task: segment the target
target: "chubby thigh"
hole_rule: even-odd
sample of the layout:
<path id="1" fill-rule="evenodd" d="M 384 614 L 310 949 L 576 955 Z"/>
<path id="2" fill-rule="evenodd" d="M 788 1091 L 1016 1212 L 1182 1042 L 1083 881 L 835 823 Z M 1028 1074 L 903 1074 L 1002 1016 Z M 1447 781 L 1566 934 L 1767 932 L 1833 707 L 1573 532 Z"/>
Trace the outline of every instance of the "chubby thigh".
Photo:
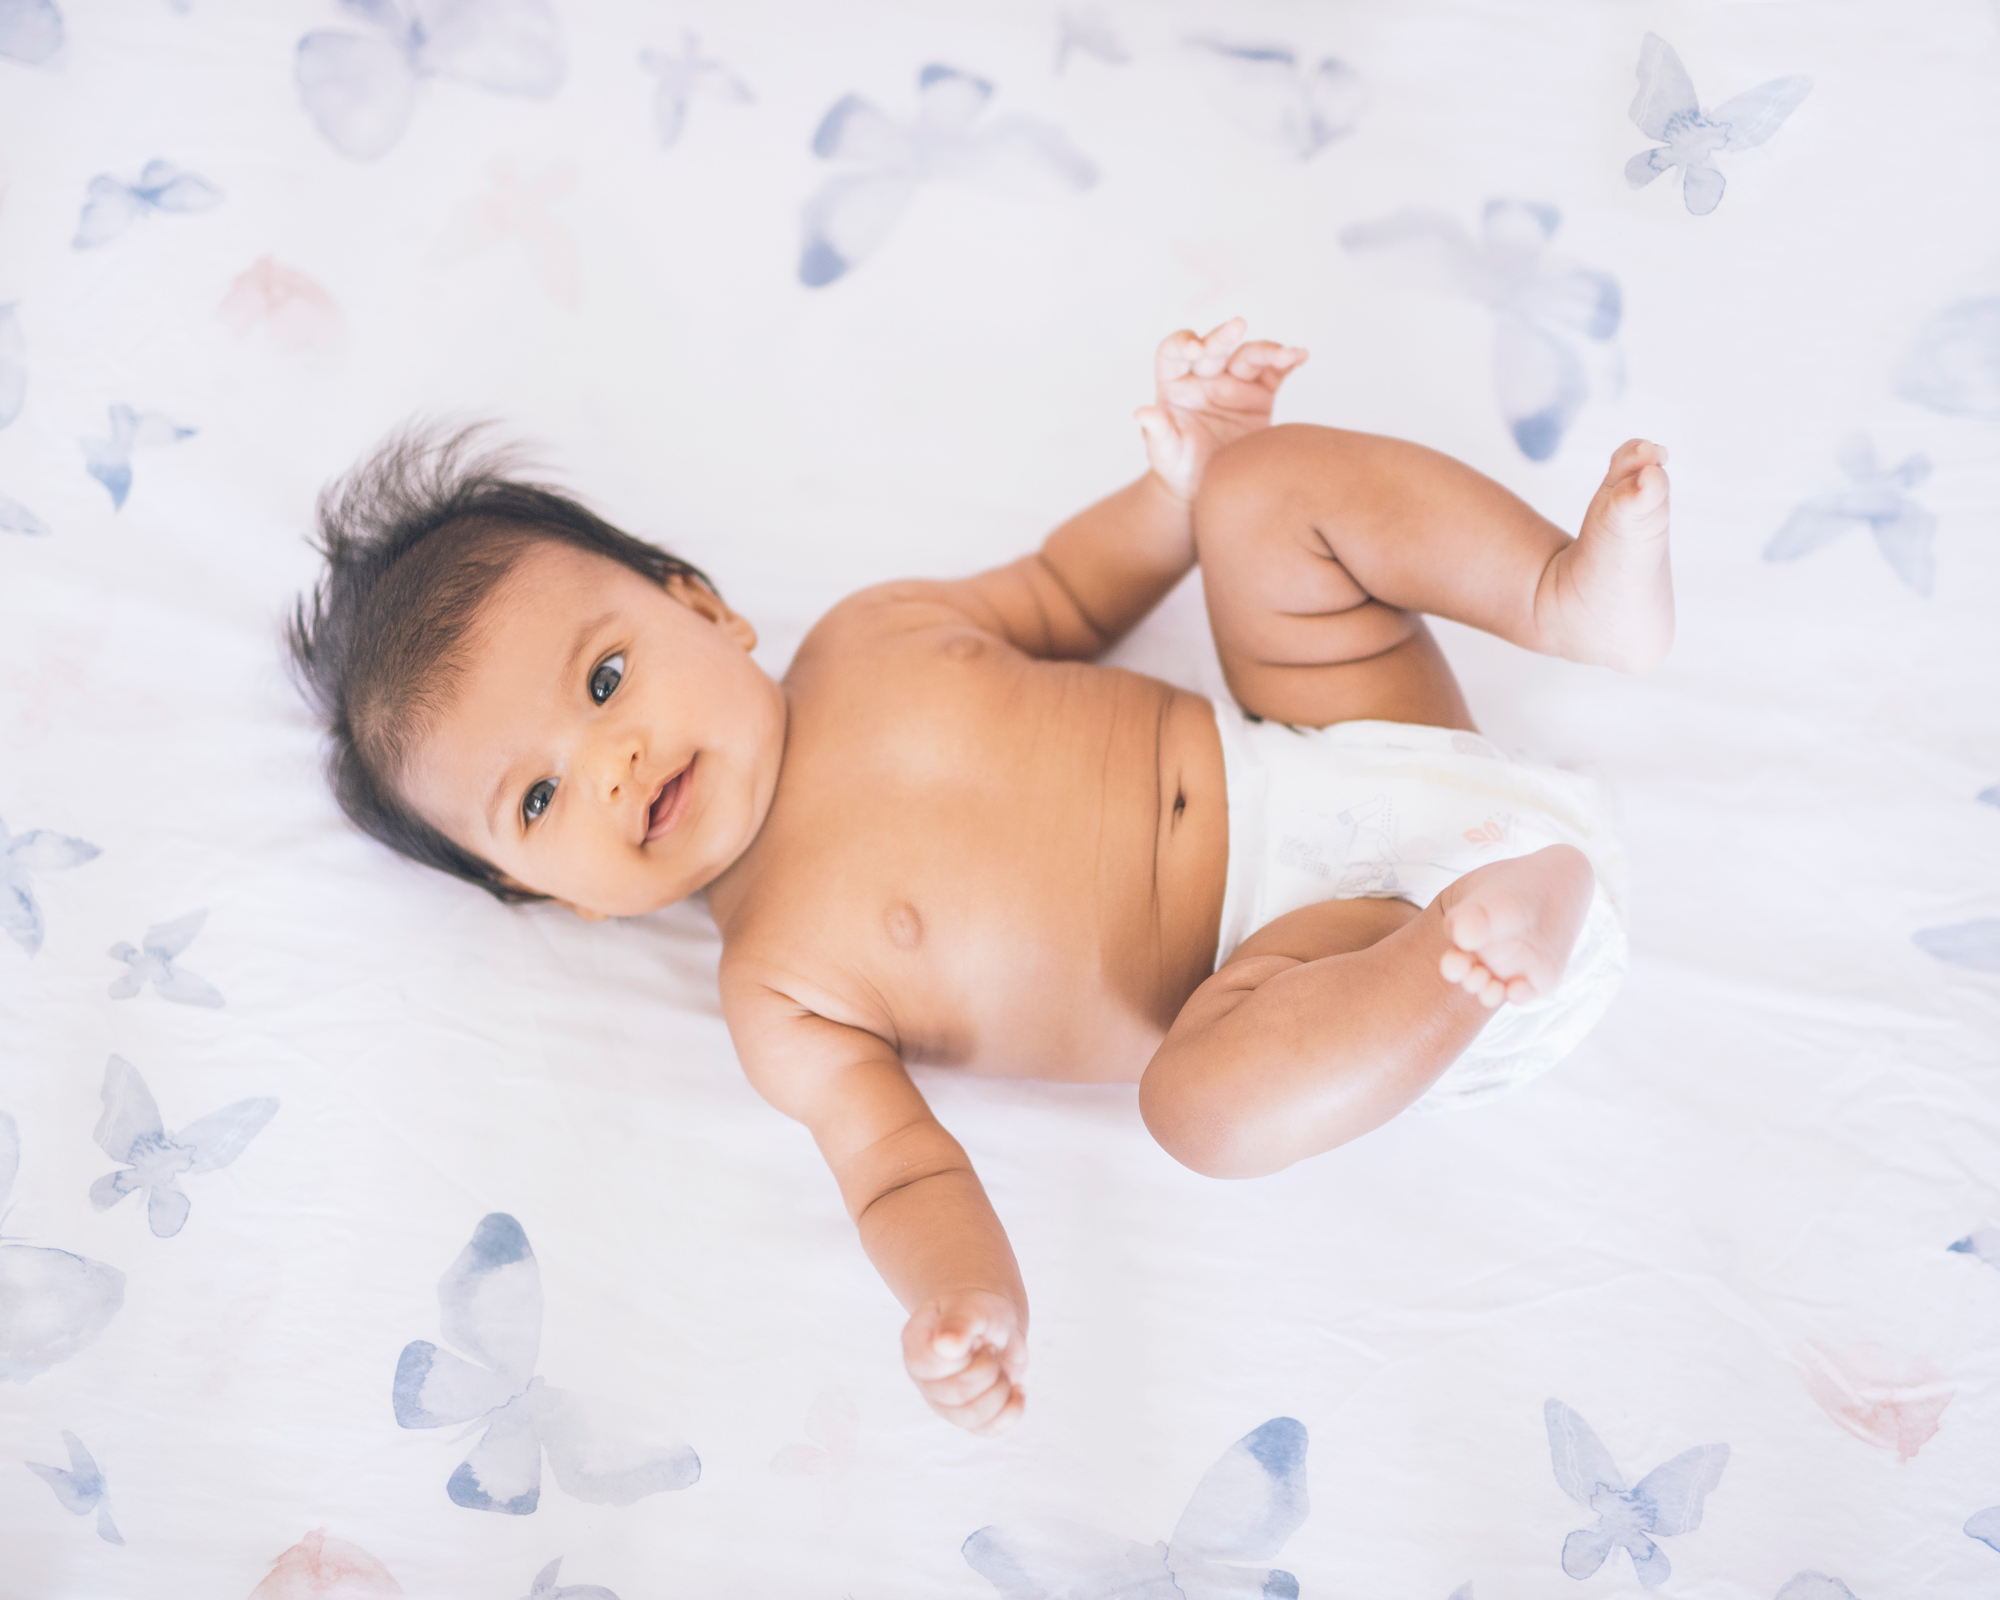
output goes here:
<path id="1" fill-rule="evenodd" d="M 1230 854 L 1214 976 L 1191 996 L 1142 1082 L 1142 1111 L 1161 1143 L 1190 1166 L 1222 1176 L 1266 1172 L 1350 1138 L 1414 1103 L 1429 1108 L 1477 1103 L 1547 1069 L 1574 1047 L 1611 1002 L 1625 969 L 1620 855 L 1601 794 L 1582 776 L 1511 761 L 1486 740 L 1463 730 L 1376 722 L 1307 730 L 1247 718 L 1232 705 L 1217 705 L 1230 812 Z M 1553 846 L 1580 849 L 1595 871 L 1591 902 L 1560 982 L 1546 994 L 1489 1012 L 1441 977 L 1438 962 L 1452 947 L 1443 915 L 1458 880 L 1479 869 Z"/>
<path id="2" fill-rule="evenodd" d="M 1560 983 L 1548 995 L 1503 1007 L 1419 1102 L 1426 1110 L 1478 1103 L 1545 1071 L 1570 1052 L 1608 1008 L 1626 969 L 1623 854 L 1603 791 L 1585 775 L 1512 759 L 1481 735 L 1459 730 L 1374 721 L 1303 730 L 1251 722 L 1225 707 L 1217 710 L 1231 797 L 1231 863 L 1218 942 L 1219 964 L 1248 931 L 1323 900 L 1391 897 L 1428 908 L 1447 887 L 1480 867 L 1565 843 L 1583 852 L 1597 877 L 1592 902 Z"/>

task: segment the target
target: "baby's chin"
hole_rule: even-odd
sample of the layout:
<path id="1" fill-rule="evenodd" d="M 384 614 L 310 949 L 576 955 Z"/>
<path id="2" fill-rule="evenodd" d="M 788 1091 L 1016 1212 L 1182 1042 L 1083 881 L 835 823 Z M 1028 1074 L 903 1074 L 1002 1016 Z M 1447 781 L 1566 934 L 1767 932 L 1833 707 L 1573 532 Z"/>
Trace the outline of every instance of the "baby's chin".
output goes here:
<path id="1" fill-rule="evenodd" d="M 599 921 L 646 916 L 699 895 L 702 885 L 676 892 L 670 889 L 647 886 L 621 886 L 616 892 L 582 893 L 575 899 L 558 892 L 547 892 L 547 897 L 587 921 Z"/>

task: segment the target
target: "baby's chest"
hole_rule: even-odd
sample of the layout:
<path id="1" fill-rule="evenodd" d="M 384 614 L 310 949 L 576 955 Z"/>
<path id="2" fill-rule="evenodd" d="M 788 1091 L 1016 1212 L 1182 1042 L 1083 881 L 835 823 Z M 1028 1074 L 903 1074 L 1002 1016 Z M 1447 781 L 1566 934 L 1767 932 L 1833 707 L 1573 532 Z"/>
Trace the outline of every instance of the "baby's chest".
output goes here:
<path id="1" fill-rule="evenodd" d="M 754 915 L 758 943 L 783 947 L 782 964 L 814 990 L 797 997 L 823 1014 L 894 1040 L 907 1060 L 969 1065 L 992 1071 L 1072 1076 L 1052 1058 L 1079 1041 L 1101 1041 L 1106 1017 L 1158 1010 L 1124 975 L 1128 956 L 1157 945 L 1157 861 L 1160 809 L 1157 759 L 1144 743 L 1058 729 L 1034 719 L 961 716 L 932 723 L 913 717 L 899 736 L 796 771 L 799 804 L 782 808 Z"/>
<path id="2" fill-rule="evenodd" d="M 934 787 L 913 785 L 855 816 L 831 817 L 798 840 L 756 919 L 765 938 L 784 948 L 783 965 L 812 984 L 814 1010 L 896 1040 L 906 1059 L 970 1065 L 987 1059 L 999 1019 L 1053 1003 L 1070 1012 L 1099 984 L 1107 897 L 1117 897 L 1090 843 L 1091 826 L 1045 805 L 1032 818 L 978 790 L 940 783 Z"/>

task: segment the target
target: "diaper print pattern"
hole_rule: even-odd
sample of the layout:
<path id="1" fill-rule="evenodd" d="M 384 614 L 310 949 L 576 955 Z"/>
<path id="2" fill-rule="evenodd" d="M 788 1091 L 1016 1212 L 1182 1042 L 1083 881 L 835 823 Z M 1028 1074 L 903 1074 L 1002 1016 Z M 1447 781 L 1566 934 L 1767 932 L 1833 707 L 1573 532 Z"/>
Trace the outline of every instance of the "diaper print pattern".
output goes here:
<path id="1" fill-rule="evenodd" d="M 1322 878 L 1328 884 L 1327 898 L 1395 897 L 1402 887 L 1396 871 L 1400 832 L 1397 803 L 1389 797 L 1377 795 L 1357 805 L 1319 819 L 1323 826 L 1312 834 L 1294 833 L 1282 837 L 1275 856 L 1278 865 Z"/>

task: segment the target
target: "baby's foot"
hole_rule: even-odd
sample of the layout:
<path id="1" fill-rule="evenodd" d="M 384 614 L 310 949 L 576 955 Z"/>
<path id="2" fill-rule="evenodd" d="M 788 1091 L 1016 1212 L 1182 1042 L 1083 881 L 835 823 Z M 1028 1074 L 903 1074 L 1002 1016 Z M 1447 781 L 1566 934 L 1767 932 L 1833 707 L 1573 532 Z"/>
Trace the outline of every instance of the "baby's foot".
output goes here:
<path id="1" fill-rule="evenodd" d="M 1551 991 L 1561 979 L 1591 901 L 1595 875 L 1585 855 L 1569 845 L 1555 845 L 1527 855 L 1482 866 L 1455 882 L 1440 896 L 1447 934 L 1453 945 L 1440 959 L 1440 974 L 1492 1009 L 1505 1000 L 1522 1002 Z"/>
<path id="2" fill-rule="evenodd" d="M 1637 673 L 1658 664 L 1668 651 L 1674 633 L 1674 608 L 1669 558 L 1669 497 L 1664 448 L 1642 440 L 1630 440 L 1614 454 L 1607 476 L 1586 512 L 1578 538 L 1549 561 L 1536 593 L 1535 614 L 1546 649 L 1569 660 Z"/>

